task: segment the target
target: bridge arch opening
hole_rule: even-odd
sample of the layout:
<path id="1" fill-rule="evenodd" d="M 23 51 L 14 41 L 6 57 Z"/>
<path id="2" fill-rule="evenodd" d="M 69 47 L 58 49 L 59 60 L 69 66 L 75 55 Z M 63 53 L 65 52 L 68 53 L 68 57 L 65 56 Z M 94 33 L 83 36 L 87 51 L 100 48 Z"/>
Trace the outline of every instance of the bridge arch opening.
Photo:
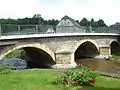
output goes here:
<path id="1" fill-rule="evenodd" d="M 111 50 L 111 55 L 120 55 L 120 43 L 116 41 L 114 41 L 110 44 Z"/>
<path id="2" fill-rule="evenodd" d="M 79 46 L 75 52 L 75 61 L 78 65 L 80 59 L 94 58 L 95 57 L 98 55 L 99 55 L 99 51 L 95 44 L 91 43 L 93 42 L 87 41 L 85 42 L 84 42 Z"/>
<path id="3" fill-rule="evenodd" d="M 25 45 L 19 46 L 19 45 L 15 47 L 10 50 L 10 48 L 7 48 L 3 54 L 1 56 L 2 58 L 1 59 L 3 60 L 7 58 L 5 57 L 11 53 L 16 53 L 18 51 L 24 51 L 25 56 L 24 60 L 26 61 L 28 69 L 29 68 L 53 68 L 51 67 L 55 64 L 54 53 L 51 53 L 53 52 L 48 49 L 49 48 L 43 47 L 41 44 L 41 47 L 36 45 L 37 46 L 31 45 L 33 46 L 29 45 Z M 14 58 L 14 57 L 15 56 L 11 57 Z"/>
<path id="4" fill-rule="evenodd" d="M 55 63 L 51 56 L 46 52 L 40 49 L 31 47 L 26 47 L 22 49 L 26 52 L 26 59 L 25 59 L 27 62 L 28 68 L 51 68 L 53 64 L 54 66 Z"/>

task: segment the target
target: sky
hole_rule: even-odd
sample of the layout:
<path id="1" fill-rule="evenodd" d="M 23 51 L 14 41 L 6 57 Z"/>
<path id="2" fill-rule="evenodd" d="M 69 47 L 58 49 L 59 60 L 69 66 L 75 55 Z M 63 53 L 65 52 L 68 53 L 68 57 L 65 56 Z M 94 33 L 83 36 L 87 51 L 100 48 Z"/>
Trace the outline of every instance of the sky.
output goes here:
<path id="1" fill-rule="evenodd" d="M 107 25 L 115 24 L 116 22 L 120 22 L 120 0 L 0 0 L 0 18 L 10 18 L 14 19 L 27 17 L 31 17 L 35 14 L 41 14 L 41 15 L 45 20 L 50 19 L 56 19 L 60 20 L 63 16 L 67 15 L 76 20 L 81 20 L 83 18 L 88 18 L 86 19 L 91 20 L 92 17 L 96 21 L 100 19 L 103 19 Z"/>

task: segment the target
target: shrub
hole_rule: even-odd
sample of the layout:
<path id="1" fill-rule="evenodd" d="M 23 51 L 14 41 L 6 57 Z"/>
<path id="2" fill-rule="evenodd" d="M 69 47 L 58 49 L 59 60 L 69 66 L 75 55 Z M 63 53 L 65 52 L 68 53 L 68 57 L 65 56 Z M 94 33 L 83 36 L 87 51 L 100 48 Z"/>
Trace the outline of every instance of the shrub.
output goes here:
<path id="1" fill-rule="evenodd" d="M 111 57 L 107 58 L 107 60 L 114 61 L 120 61 L 120 54 L 118 55 L 112 55 Z"/>
<path id="2" fill-rule="evenodd" d="M 1 64 L 5 66 L 9 66 L 11 68 L 15 70 L 20 70 L 28 68 L 27 67 L 27 62 L 24 60 L 16 58 L 11 58 L 7 59 L 3 60 L 2 59 Z"/>
<path id="3" fill-rule="evenodd" d="M 76 67 L 71 69 L 71 70 L 65 72 L 61 75 L 59 77 L 58 76 L 56 80 L 54 80 L 54 83 L 58 84 L 62 84 L 72 86 L 87 86 L 92 85 L 96 82 L 95 78 L 96 80 L 96 77 L 100 74 L 91 67 L 80 65 Z"/>
<path id="4" fill-rule="evenodd" d="M 8 66 L 4 65 L 0 65 L 0 74 L 6 74 L 10 73 L 12 69 Z"/>
<path id="5" fill-rule="evenodd" d="M 25 53 L 26 52 L 22 51 L 19 53 L 12 52 L 7 55 L 6 54 L 6 58 L 16 58 L 25 59 Z"/>

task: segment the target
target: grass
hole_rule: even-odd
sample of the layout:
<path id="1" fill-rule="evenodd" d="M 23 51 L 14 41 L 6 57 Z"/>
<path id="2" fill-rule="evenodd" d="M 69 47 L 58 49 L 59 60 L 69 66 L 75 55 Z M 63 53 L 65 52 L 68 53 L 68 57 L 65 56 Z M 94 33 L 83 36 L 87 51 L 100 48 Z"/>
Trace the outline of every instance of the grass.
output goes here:
<path id="1" fill-rule="evenodd" d="M 62 85 L 57 85 L 59 86 L 53 85 L 49 82 L 60 73 L 58 72 L 57 72 L 49 70 L 26 70 L 24 71 L 15 71 L 11 73 L 7 74 L 4 74 L 0 75 L 0 90 L 49 90 L 49 87 L 52 90 L 56 90 L 56 88 L 59 87 L 57 90 L 60 90 L 64 88 Z"/>
<path id="2" fill-rule="evenodd" d="M 14 71 L 8 74 L 0 74 L 0 90 L 76 90 L 72 88 L 66 88 L 65 86 L 61 85 L 54 85 L 50 83 L 54 78 L 61 74 L 61 72 L 57 72 L 53 70 L 26 70 L 22 71 Z M 78 89 L 79 90 L 120 90 L 120 79 L 113 78 L 101 76 L 99 77 L 98 77 L 96 82 L 95 87 L 89 87 Z"/>
<path id="3" fill-rule="evenodd" d="M 120 54 L 116 54 L 118 55 L 112 55 L 112 57 L 109 57 L 107 60 L 120 62 Z"/>
<path id="4" fill-rule="evenodd" d="M 120 90 L 120 79 L 110 77 L 100 76 L 99 77 L 98 76 L 94 87 L 88 87 L 84 89 L 86 90 Z"/>

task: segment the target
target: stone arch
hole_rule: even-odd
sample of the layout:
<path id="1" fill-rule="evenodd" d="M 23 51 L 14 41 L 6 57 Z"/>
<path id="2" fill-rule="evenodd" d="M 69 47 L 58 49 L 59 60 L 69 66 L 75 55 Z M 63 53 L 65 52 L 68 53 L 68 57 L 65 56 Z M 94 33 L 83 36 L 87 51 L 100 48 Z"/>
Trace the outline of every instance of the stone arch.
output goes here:
<path id="1" fill-rule="evenodd" d="M 110 46 L 111 54 L 111 55 L 115 55 L 113 54 L 118 55 L 120 54 L 120 45 L 119 41 L 115 40 L 112 40 L 109 45 Z"/>
<path id="2" fill-rule="evenodd" d="M 120 42 L 117 40 L 112 40 L 109 42 L 109 46 L 114 42 L 118 43 L 120 46 Z"/>
<path id="3" fill-rule="evenodd" d="M 82 39 L 84 40 L 80 40 L 75 47 L 74 53 L 78 48 L 79 46 L 86 42 L 90 42 L 94 44 L 99 52 L 99 46 L 98 45 L 94 40 L 90 39 Z"/>
<path id="4" fill-rule="evenodd" d="M 4 49 L 0 55 L 0 60 L 1 60 L 8 54 L 14 51 L 22 48 L 29 47 L 37 48 L 47 53 L 53 60 L 54 62 L 55 60 L 55 56 L 53 51 L 52 51 L 47 47 L 43 44 L 37 43 L 26 43 L 28 44 L 24 43 L 19 43 L 21 44 L 11 45 L 13 46 L 8 46 Z"/>
<path id="5" fill-rule="evenodd" d="M 95 56 L 99 55 L 99 48 L 97 44 L 94 40 L 88 39 L 84 39 L 86 40 L 81 40 L 83 41 L 78 42 L 77 46 L 75 50 L 75 59 L 74 57 L 75 61 L 78 61 L 81 57 L 82 58 L 86 58 L 97 57 Z M 78 59 L 78 60 L 77 60 L 77 59 Z"/>

